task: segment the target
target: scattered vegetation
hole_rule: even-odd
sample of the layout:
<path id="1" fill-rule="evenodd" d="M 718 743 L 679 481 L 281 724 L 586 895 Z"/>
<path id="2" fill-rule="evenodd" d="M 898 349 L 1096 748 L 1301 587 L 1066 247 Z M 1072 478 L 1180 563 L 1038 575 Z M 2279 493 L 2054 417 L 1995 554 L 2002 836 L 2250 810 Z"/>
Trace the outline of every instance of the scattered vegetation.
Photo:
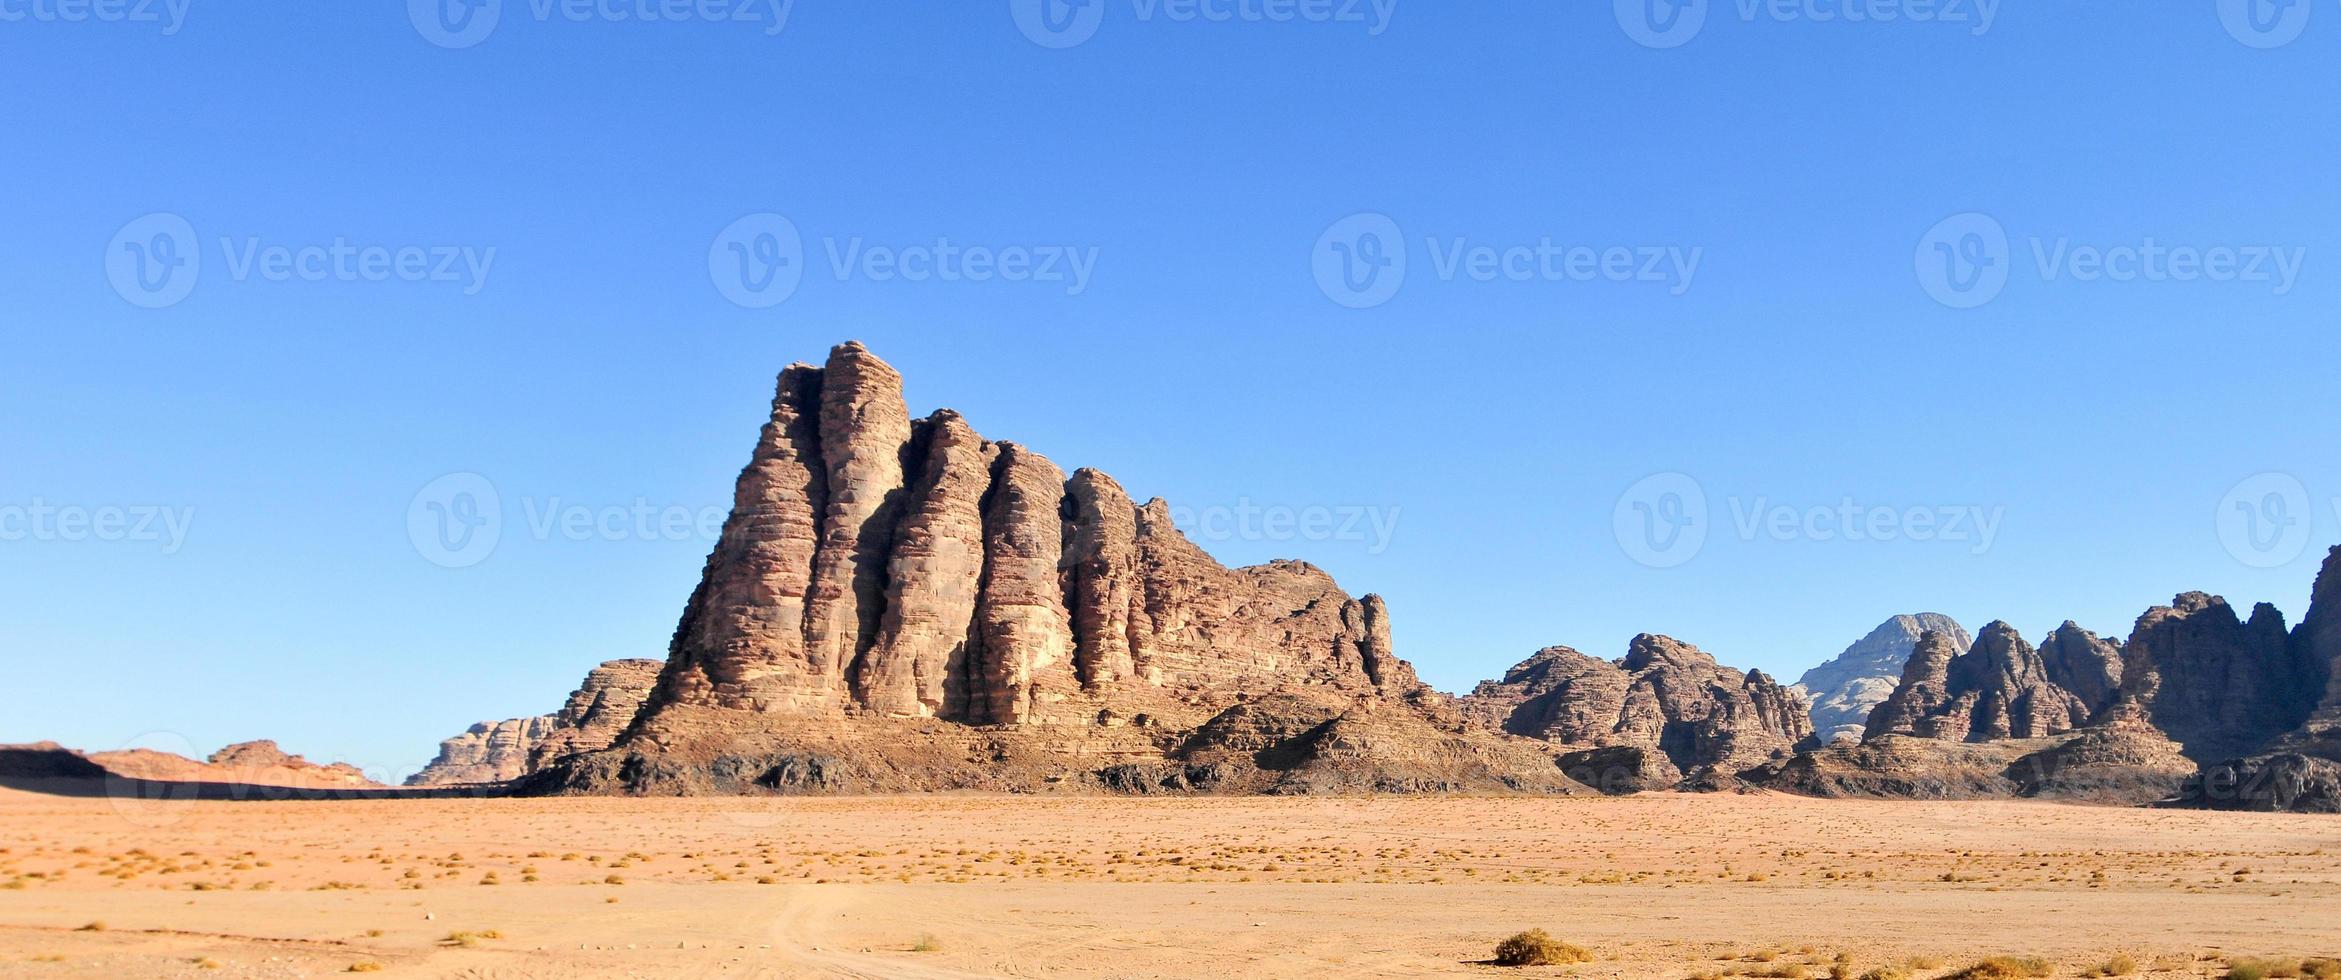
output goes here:
<path id="1" fill-rule="evenodd" d="M 2341 977 L 2341 961 L 2329 959 L 2313 959 L 2299 960 L 2284 958 L 2274 959 L 2231 960 L 2226 976 L 2231 980 L 2267 980 L 2271 978 L 2311 978 L 2315 980 L 2334 980 Z"/>
<path id="2" fill-rule="evenodd" d="M 922 934 L 917 941 L 911 948 L 912 952 L 926 953 L 940 951 L 942 946 L 938 938 L 931 934 Z"/>
<path id="3" fill-rule="evenodd" d="M 2125 954 L 2115 954 L 2102 964 L 2081 975 L 2090 978 L 2100 978 L 2129 976 L 2138 972 L 2139 966 L 2135 959 Z"/>
<path id="4" fill-rule="evenodd" d="M 350 966 L 344 971 L 350 973 L 366 973 L 379 972 L 384 969 L 382 964 L 371 961 L 355 963 Z"/>
<path id="5" fill-rule="evenodd" d="M 1494 952 L 1494 960 L 1498 965 L 1515 966 L 1559 965 L 1589 962 L 1594 958 L 1590 952 L 1580 947 L 1557 940 L 1542 929 L 1531 929 L 1506 939 L 1497 945 Z"/>
<path id="6" fill-rule="evenodd" d="M 2049 977 L 2054 974 L 2054 967 L 2042 959 L 2005 956 L 1987 958 L 1948 976 L 1942 980 L 2023 980 Z"/>
<path id="7" fill-rule="evenodd" d="M 101 920 L 92 921 L 80 927 L 77 931 L 86 932 L 102 932 L 107 930 L 107 924 Z"/>
<path id="8" fill-rule="evenodd" d="M 494 930 L 476 932 L 466 931 L 452 932 L 441 941 L 441 945 L 468 948 L 475 947 L 486 941 L 503 939 L 501 932 Z"/>

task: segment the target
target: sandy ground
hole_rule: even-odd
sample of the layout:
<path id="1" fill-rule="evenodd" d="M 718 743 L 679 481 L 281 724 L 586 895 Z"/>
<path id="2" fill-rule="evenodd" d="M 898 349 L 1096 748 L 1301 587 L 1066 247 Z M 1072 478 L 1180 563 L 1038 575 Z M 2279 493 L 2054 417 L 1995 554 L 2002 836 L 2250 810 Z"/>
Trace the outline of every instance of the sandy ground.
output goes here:
<path id="1" fill-rule="evenodd" d="M 174 803 L 0 793 L 0 977 L 303 977 L 357 971 L 416 977 L 1073 977 L 1342 976 L 1825 977 L 1841 952 L 1852 976 L 1892 965 L 1935 978 L 1993 953 L 2044 957 L 2069 977 L 2125 953 L 2149 976 L 2222 976 L 2234 955 L 2341 956 L 2341 819 L 2001 803 L 1872 803 L 1716 795 L 1554 800 L 1449 798 L 1132 800 L 960 797 L 796 800 L 412 800 Z M 1517 970 L 1480 963 L 1504 935 L 1540 926 L 1595 953 L 1590 964 Z"/>

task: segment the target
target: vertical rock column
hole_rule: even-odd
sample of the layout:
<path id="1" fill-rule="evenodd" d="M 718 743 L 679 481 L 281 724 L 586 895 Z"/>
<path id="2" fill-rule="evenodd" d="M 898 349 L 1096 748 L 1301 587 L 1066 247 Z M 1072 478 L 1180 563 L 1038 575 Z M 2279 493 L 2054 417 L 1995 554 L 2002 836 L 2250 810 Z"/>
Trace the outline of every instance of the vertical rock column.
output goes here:
<path id="1" fill-rule="evenodd" d="M 1954 639 L 1945 633 L 1929 630 L 1923 634 L 1905 666 L 1899 686 L 1889 698 L 1874 709 L 1866 723 L 1864 740 L 1886 734 L 1919 735 L 1922 722 L 1948 701 L 1948 675 L 1951 662 L 1959 655 Z"/>
<path id="2" fill-rule="evenodd" d="M 926 421 L 924 469 L 911 484 L 905 516 L 895 533 L 888 568 L 886 601 L 877 638 L 856 669 L 855 686 L 869 710 L 908 718 L 963 714 L 963 706 L 947 703 L 947 695 L 969 668 L 966 659 L 984 564 L 983 504 L 997 450 L 980 438 L 958 413 L 943 409 Z"/>
<path id="3" fill-rule="evenodd" d="M 1038 724 L 1050 721 L 1050 707 L 1079 691 L 1072 664 L 1073 643 L 1069 619 L 1061 596 L 1058 568 L 1063 552 L 1061 508 L 1065 484 L 1063 472 L 1045 458 L 1012 443 L 1002 443 L 984 516 L 986 569 L 976 617 L 983 667 L 976 679 L 976 720 L 998 724 Z"/>
<path id="4" fill-rule="evenodd" d="M 733 509 L 678 629 L 658 699 L 787 712 L 814 712 L 834 703 L 803 641 L 806 601 L 814 567 L 818 522 L 827 497 L 818 423 L 824 387 L 823 370 L 798 363 L 781 373 L 770 417 L 751 460 L 737 481 Z"/>
<path id="5" fill-rule="evenodd" d="M 855 341 L 833 348 L 826 366 L 819 421 L 821 457 L 827 466 L 827 504 L 822 520 L 805 623 L 806 652 L 828 693 L 842 693 L 848 669 L 876 637 L 883 606 L 888 551 L 904 485 L 903 454 L 910 440 L 910 425 L 899 373 Z"/>
<path id="6" fill-rule="evenodd" d="M 1137 580 L 1136 509 L 1124 490 L 1112 478 L 1094 469 L 1077 470 L 1067 487 L 1063 592 L 1069 597 L 1078 678 L 1090 691 L 1109 688 L 1134 675 L 1131 627 Z"/>

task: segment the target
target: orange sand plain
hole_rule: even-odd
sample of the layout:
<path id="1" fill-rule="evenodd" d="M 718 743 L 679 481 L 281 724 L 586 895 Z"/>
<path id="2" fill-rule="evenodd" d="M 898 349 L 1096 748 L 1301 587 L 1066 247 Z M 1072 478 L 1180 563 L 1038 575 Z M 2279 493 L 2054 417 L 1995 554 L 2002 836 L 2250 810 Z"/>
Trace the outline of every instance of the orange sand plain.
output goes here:
<path id="1" fill-rule="evenodd" d="M 2111 809 L 2033 803 L 1871 803 L 1765 796 L 1655 794 L 1631 798 L 1117 799 L 954 796 L 791 800 L 411 800 L 173 803 L 0 792 L 0 977 L 313 977 L 359 971 L 390 977 L 972 977 L 1825 976 L 1842 952 L 1849 976 L 1897 966 L 1916 978 L 1939 977 L 1993 953 L 2045 957 L 2066 977 L 2126 954 L 2145 976 L 2224 976 L 2232 956 L 2341 956 L 2341 818 Z M 1595 954 L 1589 964 L 1516 970 L 1481 963 L 1501 937 L 1538 926 Z"/>

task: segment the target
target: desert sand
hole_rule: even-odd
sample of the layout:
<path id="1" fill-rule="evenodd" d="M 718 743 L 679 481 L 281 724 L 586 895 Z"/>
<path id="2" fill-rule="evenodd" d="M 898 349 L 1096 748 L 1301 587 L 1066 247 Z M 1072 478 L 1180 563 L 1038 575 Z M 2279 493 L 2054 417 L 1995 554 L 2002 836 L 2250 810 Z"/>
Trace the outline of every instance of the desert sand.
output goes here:
<path id="1" fill-rule="evenodd" d="M 1842 953 L 1850 976 L 1893 966 L 1934 978 L 1996 953 L 2043 957 L 2071 977 L 2123 953 L 2147 976 L 2223 976 L 2233 956 L 2341 954 L 2341 821 L 2328 817 L 2095 808 L 2057 804 L 1822 801 L 1775 794 L 1590 798 L 1127 799 L 967 796 L 809 799 L 416 799 L 172 802 L 0 792 L 0 975 L 12 977 L 292 977 L 361 972 L 420 977 L 808 977 L 1825 976 Z M 1537 926 L 1593 952 L 1590 964 L 1513 969 L 1483 963 L 1498 939 Z"/>

